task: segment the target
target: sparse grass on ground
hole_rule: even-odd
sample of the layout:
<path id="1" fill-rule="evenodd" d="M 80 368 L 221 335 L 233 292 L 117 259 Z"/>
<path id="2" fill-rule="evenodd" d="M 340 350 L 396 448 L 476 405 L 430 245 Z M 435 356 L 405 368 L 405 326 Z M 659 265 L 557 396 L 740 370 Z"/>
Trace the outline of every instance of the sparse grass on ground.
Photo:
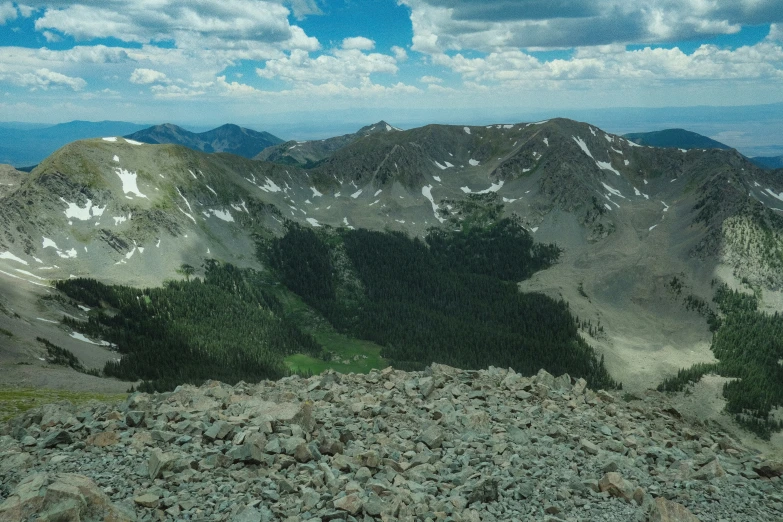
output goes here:
<path id="1" fill-rule="evenodd" d="M 28 410 L 48 404 L 66 400 L 76 404 L 80 404 L 95 400 L 106 402 L 117 402 L 125 399 L 128 394 L 111 394 L 45 389 L 23 388 L 0 387 L 0 421 L 5 421 Z"/>
<path id="2" fill-rule="evenodd" d="M 292 371 L 301 372 L 310 372 L 318 374 L 328 369 L 333 369 L 341 373 L 367 373 L 373 369 L 381 369 L 388 365 L 380 355 L 381 347 L 373 342 L 350 338 L 337 332 L 318 331 L 312 333 L 318 343 L 322 345 L 326 351 L 332 354 L 331 360 L 326 361 L 306 355 L 297 354 L 286 357 L 285 362 Z"/>

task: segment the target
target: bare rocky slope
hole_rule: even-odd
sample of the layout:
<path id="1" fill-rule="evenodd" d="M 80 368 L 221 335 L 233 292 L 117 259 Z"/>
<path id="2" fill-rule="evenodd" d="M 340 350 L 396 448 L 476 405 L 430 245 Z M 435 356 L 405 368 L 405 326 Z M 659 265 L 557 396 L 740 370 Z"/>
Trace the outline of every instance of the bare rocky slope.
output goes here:
<path id="1" fill-rule="evenodd" d="M 220 521 L 421 520 L 482 521 L 507 520 L 577 521 L 783 521 L 783 459 L 750 451 L 710 424 L 691 424 L 660 394 L 650 391 L 639 397 L 586 389 L 585 382 L 565 375 L 556 378 L 544 371 L 530 378 L 505 369 L 464 371 L 436 364 L 417 374 L 387 369 L 363 375 L 328 373 L 306 379 L 291 377 L 275 382 L 230 386 L 213 381 L 157 395 L 134 394 L 121 404 L 92 403 L 78 409 L 64 403 L 33 410 L 0 427 L 0 521 L 187 520 Z"/>

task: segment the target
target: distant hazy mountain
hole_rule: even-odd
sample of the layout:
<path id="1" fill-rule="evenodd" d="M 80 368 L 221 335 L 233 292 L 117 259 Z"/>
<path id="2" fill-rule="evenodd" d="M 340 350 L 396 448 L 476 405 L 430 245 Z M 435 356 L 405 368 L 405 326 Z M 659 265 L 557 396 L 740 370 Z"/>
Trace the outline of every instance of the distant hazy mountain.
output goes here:
<path id="1" fill-rule="evenodd" d="M 215 129 L 200 133 L 194 133 L 172 124 L 163 124 L 144 129 L 125 136 L 126 138 L 150 144 L 179 144 L 195 150 L 209 153 L 216 152 L 227 152 L 248 158 L 252 158 L 265 148 L 284 142 L 283 140 L 267 132 L 260 132 L 230 124 L 224 125 Z"/>
<path id="2" fill-rule="evenodd" d="M 285 164 L 290 164 L 304 166 L 310 166 L 330 156 L 337 151 L 361 138 L 377 133 L 400 131 L 383 120 L 374 124 L 363 127 L 356 132 L 321 140 L 303 141 L 289 141 L 266 148 L 257 155 L 255 159 Z"/>
<path id="3" fill-rule="evenodd" d="M 783 168 L 783 156 L 761 156 L 757 157 L 750 158 L 752 162 L 762 168 L 769 169 L 778 169 Z"/>
<path id="4" fill-rule="evenodd" d="M 74 121 L 36 129 L 35 124 L 27 124 L 16 122 L 0 123 L 0 162 L 20 167 L 35 165 L 44 159 L 56 150 L 66 144 L 76 140 L 98 137 L 122 135 L 134 132 L 147 126 L 127 122 L 113 121 L 90 122 L 86 121 Z"/>
<path id="5" fill-rule="evenodd" d="M 664 129 L 666 130 L 640 133 L 630 133 L 625 135 L 626 138 L 635 143 L 642 145 L 658 147 L 688 149 L 720 149 L 727 150 L 732 148 L 729 146 L 700 134 L 682 129 Z"/>

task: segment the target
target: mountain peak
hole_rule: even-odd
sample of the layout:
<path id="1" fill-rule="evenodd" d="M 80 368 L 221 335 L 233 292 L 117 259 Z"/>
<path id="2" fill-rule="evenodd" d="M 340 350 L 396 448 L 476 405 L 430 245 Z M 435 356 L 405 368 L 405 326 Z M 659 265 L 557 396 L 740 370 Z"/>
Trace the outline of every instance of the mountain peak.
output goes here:
<path id="1" fill-rule="evenodd" d="M 228 123 L 212 130 L 200 133 L 194 133 L 170 123 L 166 123 L 145 129 L 126 136 L 127 138 L 146 143 L 155 144 L 173 143 L 185 146 L 192 149 L 210 153 L 215 152 L 225 152 L 251 158 L 267 147 L 283 142 L 282 140 L 266 132 L 260 132 L 243 128 L 237 125 Z"/>

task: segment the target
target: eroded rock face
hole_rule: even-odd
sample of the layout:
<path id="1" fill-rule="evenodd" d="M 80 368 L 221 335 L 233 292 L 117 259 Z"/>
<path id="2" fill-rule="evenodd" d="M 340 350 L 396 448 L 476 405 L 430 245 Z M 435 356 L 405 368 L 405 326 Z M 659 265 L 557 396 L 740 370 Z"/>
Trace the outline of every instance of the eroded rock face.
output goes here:
<path id="1" fill-rule="evenodd" d="M 35 473 L 26 477 L 0 506 L 0 522 L 18 522 L 33 519 L 41 521 L 128 522 L 137 520 L 134 513 L 114 505 L 106 494 L 100 490 L 94 481 L 83 475 L 68 473 Z"/>
<path id="2" fill-rule="evenodd" d="M 499 368 L 470 372 L 435 364 L 423 372 L 409 373 L 387 369 L 364 375 L 339 375 L 331 372 L 306 379 L 291 377 L 275 382 L 229 386 L 212 380 L 200 387 L 182 386 L 170 394 L 134 394 L 120 405 L 95 403 L 78 408 L 60 404 L 29 412 L 0 427 L 0 520 L 181 520 L 227 521 L 404 520 L 504 521 L 508 520 L 737 521 L 775 520 L 783 515 L 783 488 L 780 461 L 753 454 L 722 434 L 712 432 L 674 416 L 665 396 L 654 391 L 628 403 L 615 393 L 587 389 L 584 380 L 542 372 L 530 377 Z"/>

